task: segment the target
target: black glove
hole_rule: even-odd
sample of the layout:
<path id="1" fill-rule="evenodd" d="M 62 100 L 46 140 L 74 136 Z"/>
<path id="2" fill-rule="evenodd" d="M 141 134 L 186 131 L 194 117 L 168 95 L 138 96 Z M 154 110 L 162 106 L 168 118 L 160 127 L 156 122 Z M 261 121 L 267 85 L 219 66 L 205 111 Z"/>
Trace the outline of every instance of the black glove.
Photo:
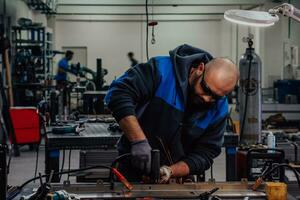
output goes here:
<path id="1" fill-rule="evenodd" d="M 133 166 L 134 167 L 142 171 L 143 172 L 147 172 L 145 173 L 149 174 L 151 170 L 151 147 L 149 144 L 147 139 L 143 140 L 137 141 L 131 143 L 132 164 Z"/>

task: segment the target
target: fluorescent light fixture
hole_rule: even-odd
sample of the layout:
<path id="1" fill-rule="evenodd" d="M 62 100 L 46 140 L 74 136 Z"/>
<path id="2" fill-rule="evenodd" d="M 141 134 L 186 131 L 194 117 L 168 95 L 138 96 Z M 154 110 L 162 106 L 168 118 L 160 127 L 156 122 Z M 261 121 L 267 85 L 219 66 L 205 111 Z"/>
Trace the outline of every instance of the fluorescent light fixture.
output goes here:
<path id="1" fill-rule="evenodd" d="M 259 27 L 268 27 L 274 25 L 279 19 L 279 17 L 277 15 L 262 11 L 257 11 L 239 10 L 226 10 L 224 14 L 224 18 L 229 21 L 235 23 L 243 25 Z"/>

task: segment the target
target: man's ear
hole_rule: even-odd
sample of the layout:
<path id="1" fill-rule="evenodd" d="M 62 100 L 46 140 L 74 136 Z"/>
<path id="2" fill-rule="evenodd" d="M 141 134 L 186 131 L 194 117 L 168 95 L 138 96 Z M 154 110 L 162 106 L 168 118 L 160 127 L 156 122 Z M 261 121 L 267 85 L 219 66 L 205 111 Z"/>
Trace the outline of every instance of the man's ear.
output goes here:
<path id="1" fill-rule="evenodd" d="M 197 75 L 199 76 L 203 73 L 205 66 L 203 62 L 199 63 L 199 64 L 197 68 L 196 67 L 197 71 Z"/>
<path id="2" fill-rule="evenodd" d="M 198 65 L 197 69 L 202 72 L 203 72 L 205 66 L 203 62 L 202 62 Z"/>

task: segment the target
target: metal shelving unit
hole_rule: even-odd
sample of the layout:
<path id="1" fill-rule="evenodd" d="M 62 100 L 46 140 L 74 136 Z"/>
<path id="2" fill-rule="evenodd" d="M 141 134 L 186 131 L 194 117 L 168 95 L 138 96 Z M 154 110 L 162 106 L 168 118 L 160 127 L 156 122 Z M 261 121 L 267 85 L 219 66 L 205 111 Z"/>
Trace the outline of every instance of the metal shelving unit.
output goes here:
<path id="1" fill-rule="evenodd" d="M 26 100 L 32 104 L 36 103 L 34 97 L 36 96 L 35 92 L 45 86 L 45 82 L 51 77 L 53 70 L 53 62 L 52 51 L 53 47 L 52 40 L 52 30 L 48 28 L 40 26 L 12 26 L 12 49 L 13 63 L 13 78 L 14 88 L 21 96 L 16 101 L 23 101 L 26 96 L 25 93 L 31 90 L 32 94 L 32 100 Z M 16 103 L 20 105 L 23 105 L 23 103 Z"/>
<path id="2" fill-rule="evenodd" d="M 57 8 L 57 0 L 24 0 L 30 8 L 39 11 L 41 11 L 41 13 L 46 14 L 56 14 Z"/>

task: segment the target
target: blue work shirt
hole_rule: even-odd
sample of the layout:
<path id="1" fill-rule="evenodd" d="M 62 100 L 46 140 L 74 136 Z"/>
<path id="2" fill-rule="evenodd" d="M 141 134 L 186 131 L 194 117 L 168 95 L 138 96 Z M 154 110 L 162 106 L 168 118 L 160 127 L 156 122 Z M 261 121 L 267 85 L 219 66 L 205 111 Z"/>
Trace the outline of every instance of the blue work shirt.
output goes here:
<path id="1" fill-rule="evenodd" d="M 55 80 L 63 81 L 67 80 L 67 75 L 66 71 L 68 71 L 69 67 L 68 60 L 66 58 L 62 58 L 59 62 L 58 64 L 58 68 L 60 68 L 64 70 L 64 72 L 62 72 L 58 71 L 55 77 Z"/>

